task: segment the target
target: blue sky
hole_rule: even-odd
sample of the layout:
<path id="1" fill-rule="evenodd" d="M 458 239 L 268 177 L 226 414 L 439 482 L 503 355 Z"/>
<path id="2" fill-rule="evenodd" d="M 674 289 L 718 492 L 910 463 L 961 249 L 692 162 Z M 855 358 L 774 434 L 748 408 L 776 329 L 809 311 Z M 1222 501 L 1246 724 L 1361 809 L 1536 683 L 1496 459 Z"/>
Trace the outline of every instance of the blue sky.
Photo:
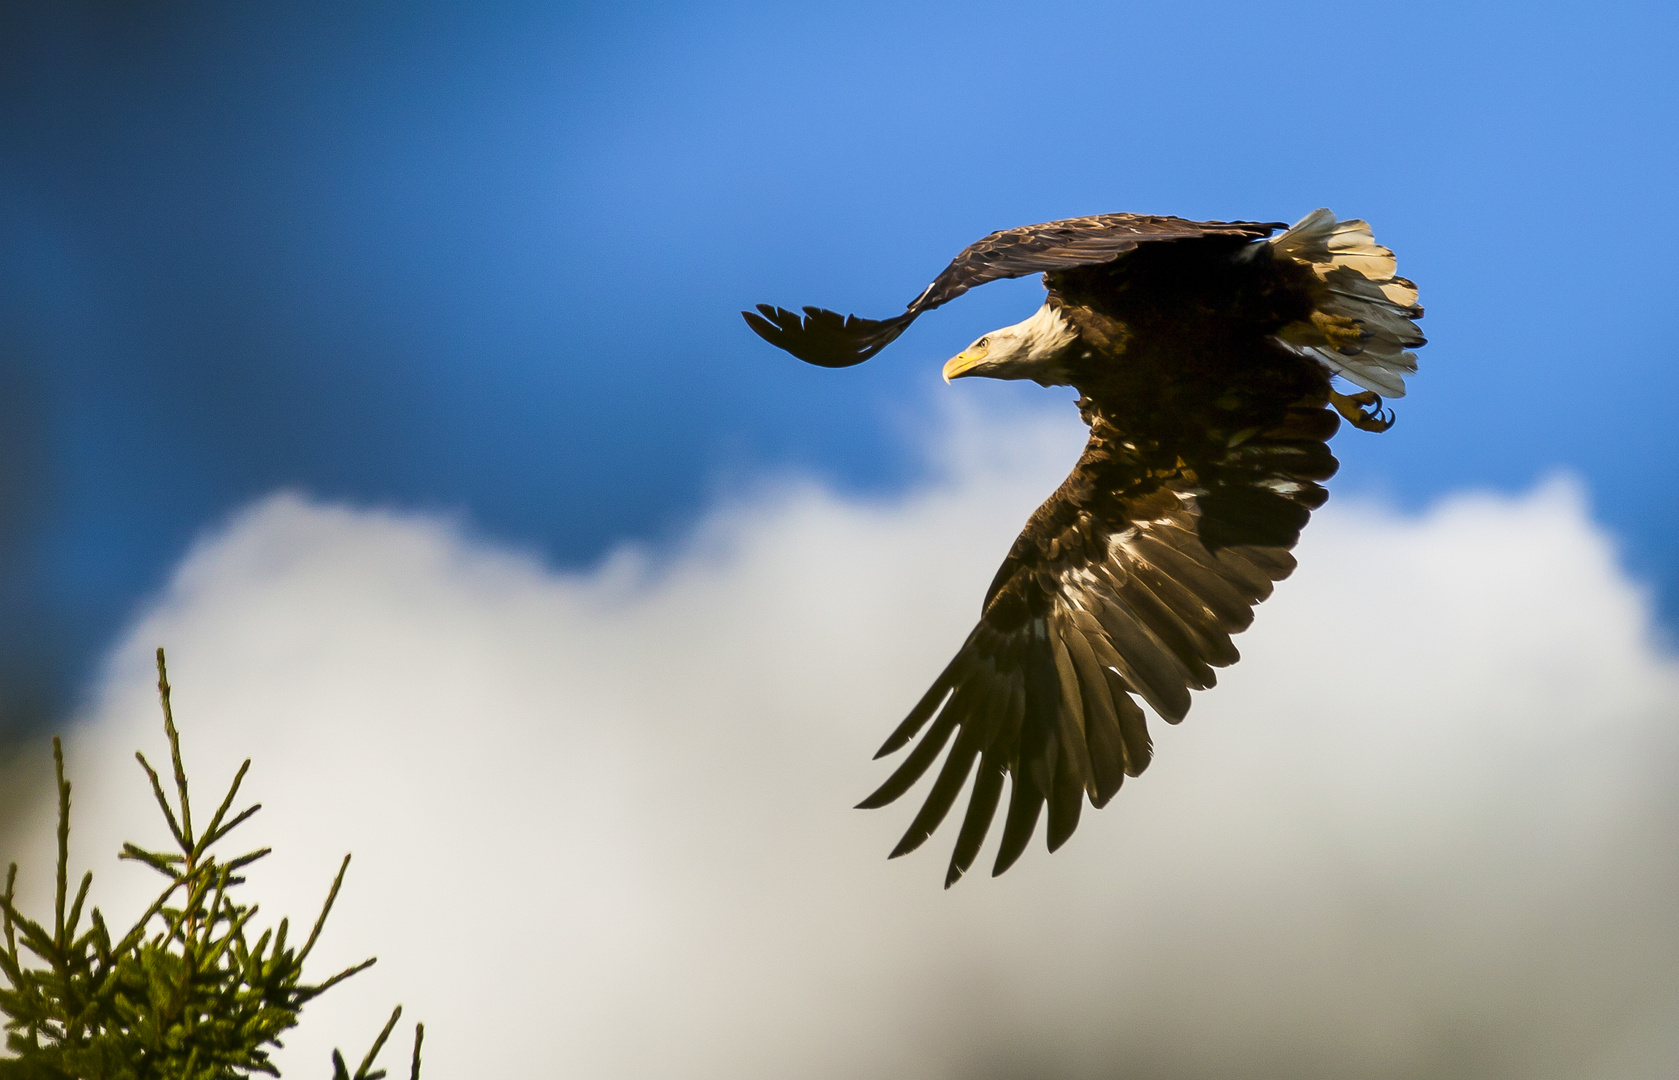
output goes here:
<path id="1" fill-rule="evenodd" d="M 1107 210 L 1292 220 L 1321 205 L 1368 219 L 1422 288 L 1431 343 L 1392 433 L 1339 439 L 1336 494 L 1383 494 L 1411 507 L 1465 486 L 1520 490 L 1560 468 L 1583 476 L 1595 509 L 1671 617 L 1679 611 L 1679 468 L 1669 412 L 1679 405 L 1679 348 L 1670 332 L 1679 16 L 1667 5 L 1458 5 L 1238 4 L 455 5 L 178 4 L 163 10 L 9 3 L 0 9 L 0 454 L 0 689 L 11 728 L 63 711 L 141 601 L 158 590 L 195 535 L 256 497 L 287 486 L 332 500 L 458 513 L 477 531 L 566 567 L 589 563 L 623 540 L 669 541 L 721 493 L 785 470 L 813 472 L 852 492 L 898 491 L 920 474 L 915 438 L 952 394 L 1006 412 L 1058 399 L 1031 386 L 941 386 L 937 364 L 980 332 L 1032 309 L 1036 283 L 993 285 L 921 321 L 884 356 L 850 372 L 816 371 L 757 341 L 735 313 L 752 303 L 816 304 L 878 316 L 899 310 L 960 246 L 997 227 Z"/>

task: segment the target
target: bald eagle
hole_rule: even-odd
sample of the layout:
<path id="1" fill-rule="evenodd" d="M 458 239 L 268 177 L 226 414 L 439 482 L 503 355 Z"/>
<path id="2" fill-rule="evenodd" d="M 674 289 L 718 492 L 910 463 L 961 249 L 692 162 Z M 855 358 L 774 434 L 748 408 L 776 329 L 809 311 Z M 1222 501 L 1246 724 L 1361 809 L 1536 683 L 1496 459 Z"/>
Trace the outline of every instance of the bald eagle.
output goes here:
<path id="1" fill-rule="evenodd" d="M 1239 659 L 1230 637 L 1250 625 L 1253 608 L 1297 565 L 1290 552 L 1339 464 L 1326 445 L 1342 419 L 1375 433 L 1392 426 L 1381 396 L 1402 397 L 1419 346 L 1417 290 L 1362 220 L 1341 221 L 1321 208 L 1295 224 L 1107 214 L 1003 230 L 970 245 L 897 317 L 873 321 L 806 306 L 803 316 L 766 304 L 742 315 L 757 334 L 804 361 L 827 368 L 857 365 L 882 350 L 918 317 L 980 284 L 1042 271 L 1048 298 L 1031 318 L 981 336 L 943 366 L 945 379 L 980 376 L 1074 387 L 1091 437 L 1070 476 L 1030 518 L 985 593 L 980 619 L 955 656 L 876 754 L 877 759 L 916 745 L 862 808 L 882 807 L 906 793 L 951 746 L 922 806 L 890 857 L 916 850 L 943 821 L 972 773 L 975 777 L 944 882 L 947 888 L 971 868 L 1009 783 L 1008 807 L 992 874 L 1001 874 L 1021 856 L 1047 803 L 1047 846 L 1053 853 L 1075 832 L 1084 799 L 1100 809 L 1150 762 L 1152 747 L 1142 703 L 1170 724 L 1183 720 L 1192 690 L 1213 687 L 1216 670 Z M 1335 388 L 1336 375 L 1358 388 L 1349 394 Z"/>

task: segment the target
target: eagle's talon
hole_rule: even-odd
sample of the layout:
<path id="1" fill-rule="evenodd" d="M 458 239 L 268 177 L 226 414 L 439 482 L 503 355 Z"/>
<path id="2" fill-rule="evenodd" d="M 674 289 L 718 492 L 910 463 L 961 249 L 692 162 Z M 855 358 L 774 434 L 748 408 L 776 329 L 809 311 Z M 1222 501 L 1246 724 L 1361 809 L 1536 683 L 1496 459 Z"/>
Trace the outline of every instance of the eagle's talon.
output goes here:
<path id="1" fill-rule="evenodd" d="M 1330 395 L 1331 403 L 1341 415 L 1358 429 L 1378 433 L 1384 432 L 1393 426 L 1396 418 L 1391 410 L 1383 408 L 1381 397 L 1373 392 L 1365 391 L 1349 395 L 1331 390 Z"/>

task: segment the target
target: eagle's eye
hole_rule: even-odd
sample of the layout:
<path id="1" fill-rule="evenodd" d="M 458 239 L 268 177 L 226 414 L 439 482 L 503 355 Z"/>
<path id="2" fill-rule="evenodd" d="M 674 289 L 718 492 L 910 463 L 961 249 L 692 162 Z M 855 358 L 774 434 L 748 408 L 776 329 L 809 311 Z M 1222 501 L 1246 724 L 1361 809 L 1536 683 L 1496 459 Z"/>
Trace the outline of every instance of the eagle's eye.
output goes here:
<path id="1" fill-rule="evenodd" d="M 989 336 L 983 337 L 975 344 L 975 348 L 980 349 L 984 349 L 988 347 L 989 343 Z"/>

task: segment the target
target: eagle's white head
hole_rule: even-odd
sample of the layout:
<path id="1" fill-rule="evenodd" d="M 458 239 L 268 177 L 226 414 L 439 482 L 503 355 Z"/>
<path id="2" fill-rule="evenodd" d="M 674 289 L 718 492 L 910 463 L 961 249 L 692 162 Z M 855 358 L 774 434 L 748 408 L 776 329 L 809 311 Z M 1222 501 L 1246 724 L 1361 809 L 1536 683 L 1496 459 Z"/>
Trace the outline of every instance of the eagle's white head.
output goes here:
<path id="1" fill-rule="evenodd" d="M 1061 359 L 1078 336 L 1058 310 L 1047 302 L 1034 314 L 1022 322 L 987 333 L 944 365 L 943 374 L 946 381 L 965 376 L 982 376 L 1000 379 L 1030 379 L 1046 386 L 1070 384 Z"/>

